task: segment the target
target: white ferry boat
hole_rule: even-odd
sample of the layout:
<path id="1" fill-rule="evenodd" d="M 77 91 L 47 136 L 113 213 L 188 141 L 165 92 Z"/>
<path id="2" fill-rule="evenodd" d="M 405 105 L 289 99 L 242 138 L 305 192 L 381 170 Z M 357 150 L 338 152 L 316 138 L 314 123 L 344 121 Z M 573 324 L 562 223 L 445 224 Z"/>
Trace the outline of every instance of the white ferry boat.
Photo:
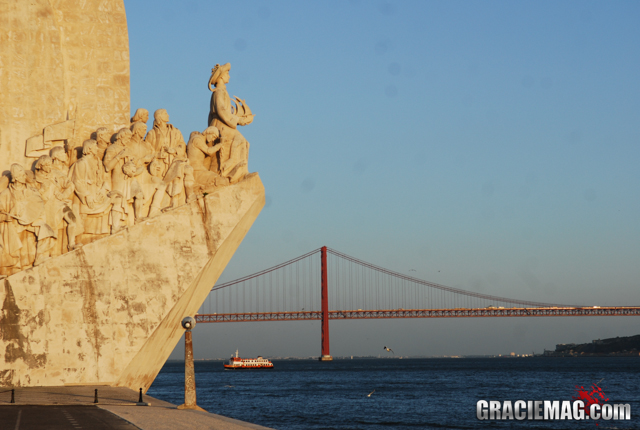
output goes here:
<path id="1" fill-rule="evenodd" d="M 273 368 L 273 363 L 259 355 L 257 358 L 242 358 L 238 357 L 238 350 L 236 350 L 235 357 L 233 356 L 229 359 L 228 363 L 224 364 L 224 369 L 248 369 L 269 368 Z"/>

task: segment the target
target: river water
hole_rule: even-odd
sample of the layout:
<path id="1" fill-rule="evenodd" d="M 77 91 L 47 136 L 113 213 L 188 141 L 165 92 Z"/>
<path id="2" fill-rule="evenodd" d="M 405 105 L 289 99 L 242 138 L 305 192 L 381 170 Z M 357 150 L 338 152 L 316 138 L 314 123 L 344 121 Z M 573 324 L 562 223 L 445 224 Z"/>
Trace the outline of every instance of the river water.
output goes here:
<path id="1" fill-rule="evenodd" d="M 210 412 L 281 430 L 314 429 L 428 429 L 432 428 L 477 429 L 525 428 L 530 429 L 640 428 L 640 357 L 554 358 L 533 357 L 528 358 L 348 359 L 320 362 L 313 360 L 273 360 L 274 370 L 223 370 L 223 361 L 195 361 L 198 405 Z M 608 403 L 630 404 L 632 420 L 628 421 L 587 421 L 479 421 L 476 416 L 476 403 L 480 400 L 568 400 L 577 395 L 576 388 L 582 386 L 589 389 L 596 383 L 609 399 Z M 184 403 L 184 363 L 173 361 L 166 363 L 147 394 L 175 404 Z"/>

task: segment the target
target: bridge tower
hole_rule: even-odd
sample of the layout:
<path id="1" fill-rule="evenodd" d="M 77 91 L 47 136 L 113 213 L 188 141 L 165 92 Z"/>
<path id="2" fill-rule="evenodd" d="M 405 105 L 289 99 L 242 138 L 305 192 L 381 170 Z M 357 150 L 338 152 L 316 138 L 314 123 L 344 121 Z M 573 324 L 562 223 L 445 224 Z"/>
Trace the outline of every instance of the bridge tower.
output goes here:
<path id="1" fill-rule="evenodd" d="M 327 247 L 323 246 L 321 249 L 321 354 L 320 361 L 332 361 L 333 359 L 330 354 L 329 331 L 328 297 L 328 282 L 327 259 Z"/>

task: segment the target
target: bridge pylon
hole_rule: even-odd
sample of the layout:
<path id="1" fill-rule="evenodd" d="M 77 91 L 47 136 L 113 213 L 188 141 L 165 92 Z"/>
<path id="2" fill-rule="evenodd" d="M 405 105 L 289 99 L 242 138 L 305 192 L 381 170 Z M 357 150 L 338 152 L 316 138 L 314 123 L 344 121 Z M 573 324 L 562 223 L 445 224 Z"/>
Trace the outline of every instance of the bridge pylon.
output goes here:
<path id="1" fill-rule="evenodd" d="M 329 321 L 328 298 L 328 282 L 327 259 L 327 247 L 323 246 L 321 249 L 321 355 L 319 359 L 321 361 L 332 361 L 333 359 L 330 354 L 329 331 Z"/>

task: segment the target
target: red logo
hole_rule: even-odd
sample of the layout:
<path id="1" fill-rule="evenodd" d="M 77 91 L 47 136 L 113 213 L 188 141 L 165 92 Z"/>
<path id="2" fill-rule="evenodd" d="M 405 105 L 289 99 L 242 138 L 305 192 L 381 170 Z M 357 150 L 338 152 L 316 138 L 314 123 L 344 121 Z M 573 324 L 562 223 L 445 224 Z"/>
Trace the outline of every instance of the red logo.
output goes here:
<path id="1" fill-rule="evenodd" d="M 577 385 L 575 388 L 577 395 L 572 397 L 573 400 L 580 400 L 584 402 L 584 406 L 585 414 L 590 418 L 594 417 L 590 417 L 591 405 L 596 404 L 601 406 L 609 399 L 598 385 L 602 380 L 597 383 L 592 385 L 590 390 L 586 389 L 582 386 L 578 387 Z M 597 421 L 595 425 L 598 425 Z"/>

